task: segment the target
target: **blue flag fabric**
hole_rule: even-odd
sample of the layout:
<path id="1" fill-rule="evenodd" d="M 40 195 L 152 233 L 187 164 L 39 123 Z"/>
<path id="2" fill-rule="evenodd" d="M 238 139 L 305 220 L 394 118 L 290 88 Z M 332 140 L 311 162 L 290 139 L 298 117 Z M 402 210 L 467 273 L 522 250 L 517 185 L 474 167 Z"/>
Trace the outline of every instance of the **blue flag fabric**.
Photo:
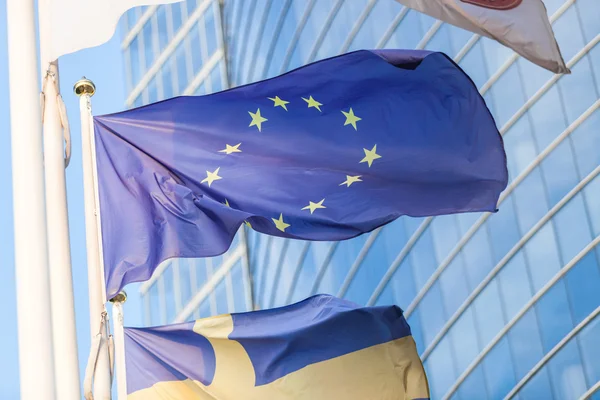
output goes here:
<path id="1" fill-rule="evenodd" d="M 317 295 L 299 303 L 275 309 L 219 316 L 186 323 L 150 328 L 125 328 L 126 377 L 129 400 L 197 399 L 224 400 L 305 399 L 309 400 L 332 399 L 358 400 L 371 399 L 385 400 L 429 398 L 427 379 L 408 325 L 399 308 L 395 306 L 375 307 L 361 307 L 348 301 L 325 295 Z"/>
<path id="2" fill-rule="evenodd" d="M 254 230 L 276 236 L 313 240 L 343 240 L 365 233 L 405 215 L 418 217 L 461 212 L 495 211 L 498 198 L 507 183 L 507 169 L 502 140 L 487 107 L 469 77 L 443 53 L 394 50 L 360 51 L 320 61 L 268 80 L 205 96 L 175 98 L 124 112 L 94 118 L 106 284 L 109 299 L 128 283 L 147 280 L 162 261 L 174 257 L 212 257 L 225 252 L 243 221 Z"/>

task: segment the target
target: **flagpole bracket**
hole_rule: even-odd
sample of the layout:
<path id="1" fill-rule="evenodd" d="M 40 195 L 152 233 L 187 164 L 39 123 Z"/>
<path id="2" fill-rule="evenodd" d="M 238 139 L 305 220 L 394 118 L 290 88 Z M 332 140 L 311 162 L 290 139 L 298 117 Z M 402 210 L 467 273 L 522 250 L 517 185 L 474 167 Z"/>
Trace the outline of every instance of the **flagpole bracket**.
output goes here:
<path id="1" fill-rule="evenodd" d="M 90 96 L 90 97 L 94 95 L 96 91 L 96 88 L 93 82 L 85 77 L 81 77 L 83 78 L 76 82 L 73 89 L 76 95 L 79 96 L 86 95 L 86 94 Z"/>

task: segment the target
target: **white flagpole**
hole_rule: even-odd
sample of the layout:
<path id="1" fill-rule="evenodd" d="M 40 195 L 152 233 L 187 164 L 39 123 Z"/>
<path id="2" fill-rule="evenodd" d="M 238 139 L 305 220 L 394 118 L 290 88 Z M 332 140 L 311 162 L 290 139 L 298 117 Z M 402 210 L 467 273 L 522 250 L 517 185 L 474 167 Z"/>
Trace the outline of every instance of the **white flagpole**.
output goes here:
<path id="1" fill-rule="evenodd" d="M 80 98 L 80 107 L 82 138 L 82 148 L 85 216 L 86 226 L 86 239 L 88 270 L 89 301 L 90 311 L 90 326 L 93 343 L 96 339 L 100 339 L 93 375 L 93 400 L 111 400 L 111 377 L 105 306 L 106 300 L 100 241 L 99 226 L 99 206 L 97 202 L 97 191 L 95 173 L 96 168 L 94 153 L 94 144 L 93 121 L 91 111 L 91 97 L 95 92 L 95 85 L 89 80 L 84 78 L 75 84 L 74 91 Z"/>
<path id="2" fill-rule="evenodd" d="M 53 363 L 51 312 L 46 221 L 44 198 L 44 183 L 40 108 L 39 103 L 39 83 L 34 4 L 34 0 L 7 0 L 7 20 L 12 156 L 15 256 L 20 383 L 22 400 L 46 399 L 55 400 L 54 361 Z"/>
<path id="3" fill-rule="evenodd" d="M 126 370 L 125 355 L 124 330 L 124 323 L 123 304 L 126 300 L 127 296 L 123 290 L 116 297 L 110 300 L 113 304 L 113 310 L 112 314 L 113 318 L 114 337 L 116 373 L 117 391 L 117 400 L 127 400 Z"/>
<path id="4" fill-rule="evenodd" d="M 56 393 L 58 399 L 77 400 L 81 399 L 73 286 L 68 219 L 65 171 L 66 166 L 63 130 L 68 134 L 68 124 L 66 112 L 59 88 L 58 62 L 47 56 L 52 36 L 51 15 L 51 5 L 49 0 L 38 0 L 38 14 L 40 38 L 40 54 L 43 89 L 42 98 L 42 112 L 45 180 L 46 184 L 46 212 L 48 235 L 48 252 L 49 260 L 53 335 Z"/>

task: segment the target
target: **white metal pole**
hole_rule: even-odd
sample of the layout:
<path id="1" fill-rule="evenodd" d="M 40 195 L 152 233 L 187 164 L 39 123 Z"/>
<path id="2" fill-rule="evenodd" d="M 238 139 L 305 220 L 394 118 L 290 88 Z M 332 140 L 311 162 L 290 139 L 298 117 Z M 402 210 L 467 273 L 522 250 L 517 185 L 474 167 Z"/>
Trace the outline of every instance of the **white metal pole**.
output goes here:
<path id="1" fill-rule="evenodd" d="M 58 399 L 77 400 L 81 399 L 73 286 L 68 219 L 65 171 L 65 156 L 63 134 L 63 123 L 60 116 L 59 101 L 62 105 L 59 86 L 58 62 L 47 56 L 52 33 L 50 0 L 38 0 L 38 14 L 40 38 L 40 52 L 44 106 L 42 112 L 45 180 L 46 184 L 46 212 L 48 235 L 48 249 L 50 278 L 55 375 L 56 383 L 56 394 Z M 63 115 L 64 120 L 66 126 L 66 115 Z"/>
<path id="2" fill-rule="evenodd" d="M 120 292 L 116 297 L 111 300 L 113 304 L 113 310 L 112 314 L 113 318 L 114 340 L 115 352 L 115 366 L 117 386 L 117 396 L 118 400 L 127 400 L 126 368 L 125 355 L 124 330 L 124 323 L 123 304 L 126 300 L 127 297 L 125 292 Z"/>
<path id="3" fill-rule="evenodd" d="M 46 221 L 44 198 L 44 185 L 38 67 L 34 5 L 34 0 L 7 0 L 7 20 L 12 156 L 15 257 L 21 400 L 55 399 L 54 365 L 53 361 L 51 313 Z"/>
<path id="4" fill-rule="evenodd" d="M 91 112 L 91 97 L 95 92 L 95 87 L 91 81 L 84 78 L 76 83 L 74 88 L 75 92 L 80 98 L 80 107 L 82 139 L 83 176 L 84 180 L 84 198 L 86 229 L 86 237 L 90 316 L 90 326 L 92 339 L 100 332 L 102 336 L 99 353 L 93 378 L 93 392 L 94 400 L 111 400 L 111 387 L 110 366 L 106 325 L 102 325 L 102 316 L 105 311 L 105 299 L 104 278 L 101 265 L 100 242 L 99 229 L 97 216 L 98 212 L 98 205 L 96 201 L 95 172 L 95 166 L 93 154 L 93 122 Z"/>

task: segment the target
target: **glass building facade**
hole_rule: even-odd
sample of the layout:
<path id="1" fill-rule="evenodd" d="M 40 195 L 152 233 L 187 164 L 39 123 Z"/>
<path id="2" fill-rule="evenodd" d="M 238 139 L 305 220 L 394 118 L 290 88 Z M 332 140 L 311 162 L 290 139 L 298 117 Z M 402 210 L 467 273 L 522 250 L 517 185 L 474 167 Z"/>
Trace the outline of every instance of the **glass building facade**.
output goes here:
<path id="1" fill-rule="evenodd" d="M 172 5 L 131 9 L 122 22 L 123 47 L 128 93 L 127 108 L 179 95 L 208 93 L 274 76 L 315 60 L 362 48 L 424 48 L 446 52 L 469 74 L 482 93 L 504 138 L 511 183 L 501 196 L 498 214 L 477 213 L 427 218 L 403 218 L 371 233 L 340 243 L 292 241 L 258 234 L 244 227 L 227 253 L 212 259 L 177 260 L 160 266 L 150 281 L 140 286 L 146 324 L 155 325 L 224 313 L 281 306 L 318 293 L 330 293 L 364 305 L 396 304 L 404 309 L 426 369 L 433 399 L 600 399 L 600 176 L 600 2 L 596 0 L 544 0 L 558 41 L 572 74 L 559 77 L 534 65 L 499 44 L 405 8 L 393 0 L 190 0 Z"/>

